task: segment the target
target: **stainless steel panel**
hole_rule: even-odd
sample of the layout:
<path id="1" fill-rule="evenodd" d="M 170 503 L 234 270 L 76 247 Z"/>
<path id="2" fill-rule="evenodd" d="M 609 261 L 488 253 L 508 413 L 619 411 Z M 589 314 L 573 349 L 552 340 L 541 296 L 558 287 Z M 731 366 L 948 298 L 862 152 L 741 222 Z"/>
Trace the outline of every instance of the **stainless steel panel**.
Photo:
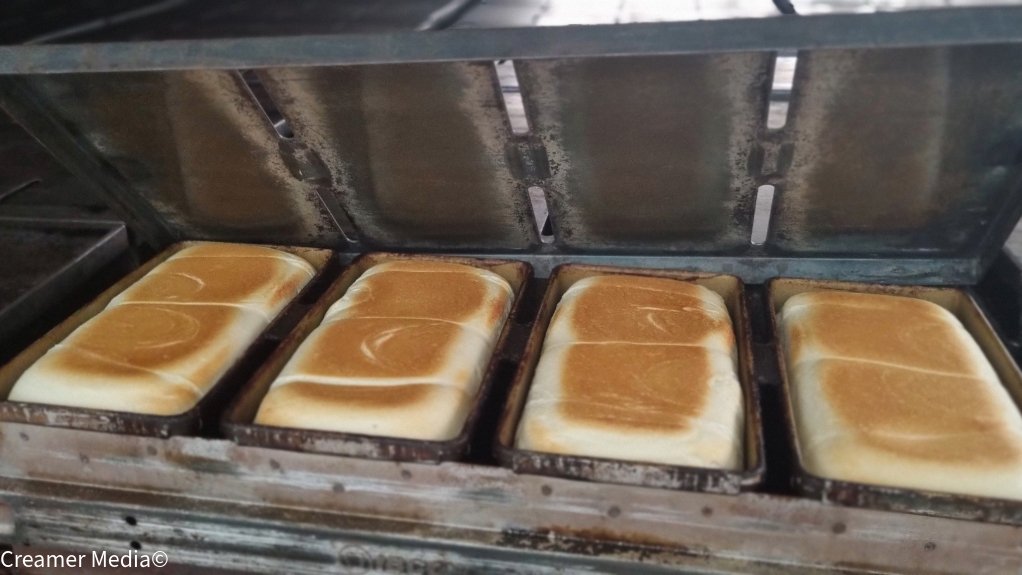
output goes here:
<path id="1" fill-rule="evenodd" d="M 336 194 L 366 243 L 377 248 L 484 249 L 522 249 L 539 244 L 524 183 L 516 176 L 517 152 L 503 109 L 494 67 L 490 62 L 447 63 L 349 67 L 272 69 L 261 73 L 268 89 L 294 130 L 296 138 L 322 158 Z"/>
<path id="2" fill-rule="evenodd" d="M 522 61 L 515 63 L 529 120 L 547 152 L 550 172 L 547 184 L 557 243 L 567 248 L 586 250 L 700 251 L 726 254 L 748 247 L 756 182 L 749 170 L 749 160 L 764 122 L 773 57 L 772 53 L 759 53 Z"/>
<path id="3" fill-rule="evenodd" d="M 510 470 L 460 464 L 433 465 L 357 459 L 240 446 L 224 440 L 178 437 L 163 439 L 72 430 L 2 422 L 0 426 L 0 496 L 14 511 L 14 537 L 6 540 L 32 554 L 49 545 L 84 551 L 109 549 L 125 553 L 136 540 L 143 552 L 167 551 L 173 566 L 244 568 L 273 573 L 401 572 L 440 573 L 518 572 L 669 573 L 679 572 L 798 573 L 837 570 L 841 572 L 1010 573 L 1022 569 L 1018 530 L 1009 526 L 843 507 L 777 495 L 746 493 L 733 496 L 644 488 L 514 474 Z"/>
<path id="4" fill-rule="evenodd" d="M 305 181 L 300 164 L 293 158 L 236 73 L 216 71 L 185 71 L 181 72 L 90 75 L 24 76 L 25 87 L 51 117 L 69 130 L 79 147 L 106 167 L 108 177 L 123 185 L 121 194 L 132 194 L 150 204 L 174 235 L 194 239 L 241 240 L 328 246 L 343 243 L 343 236 L 323 206 L 313 182 Z M 45 146 L 54 134 L 32 130 Z"/>
<path id="5" fill-rule="evenodd" d="M 975 256 L 998 249 L 1019 217 L 1022 173 L 1022 46 L 1003 45 L 920 49 L 812 51 L 799 55 L 786 138 L 792 146 L 791 164 L 776 199 L 768 244 L 787 252 L 842 254 L 905 254 L 913 252 L 926 257 Z"/>

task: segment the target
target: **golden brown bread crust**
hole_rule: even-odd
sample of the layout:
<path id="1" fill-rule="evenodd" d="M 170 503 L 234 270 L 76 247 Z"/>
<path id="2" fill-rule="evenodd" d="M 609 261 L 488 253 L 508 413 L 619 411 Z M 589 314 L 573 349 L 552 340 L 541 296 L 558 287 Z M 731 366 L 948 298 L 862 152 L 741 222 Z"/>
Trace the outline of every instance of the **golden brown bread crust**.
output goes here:
<path id="1" fill-rule="evenodd" d="M 811 315 L 791 325 L 788 331 L 788 353 L 796 362 L 808 356 L 810 352 L 828 357 L 864 360 L 951 374 L 974 374 L 976 362 L 973 354 L 962 345 L 961 332 L 945 315 L 939 315 L 913 304 L 902 308 L 890 304 L 888 296 L 884 296 L 886 306 L 855 306 L 827 303 L 814 305 Z"/>
<path id="2" fill-rule="evenodd" d="M 218 354 L 200 353 L 235 343 L 224 338 L 230 328 L 245 320 L 242 316 L 250 312 L 229 306 L 199 305 L 122 304 L 104 311 L 66 339 L 61 345 L 80 349 L 118 364 L 160 372 L 177 372 L 186 362 L 193 385 L 204 390 L 222 366 L 223 357 Z M 94 375 L 113 375 L 111 364 L 79 365 L 68 373 L 88 373 Z"/>
<path id="3" fill-rule="evenodd" d="M 516 435 L 516 446 L 521 449 L 609 459 L 732 469 L 741 465 L 743 424 L 740 387 L 735 372 L 735 340 L 727 308 L 719 295 L 699 286 L 668 279 L 633 276 L 594 276 L 576 282 L 564 293 L 545 336 L 543 353 L 539 359 Z"/>
<path id="4" fill-rule="evenodd" d="M 264 423 L 269 420 L 280 421 L 294 420 L 294 411 L 286 408 L 291 401 L 299 401 L 303 404 L 308 403 L 341 405 L 345 408 L 378 409 L 383 408 L 400 408 L 412 406 L 425 400 L 429 394 L 436 393 L 439 386 L 416 384 L 389 386 L 368 386 L 336 385 L 297 381 L 275 387 L 268 393 L 267 398 L 273 397 L 274 401 L 266 402 L 267 410 L 261 413 L 259 419 Z M 276 417 L 279 412 L 285 417 Z"/>
<path id="5" fill-rule="evenodd" d="M 814 305 L 837 305 L 914 315 L 932 315 L 944 318 L 948 316 L 949 312 L 935 303 L 917 298 L 911 297 L 872 293 L 864 293 L 836 290 L 816 290 L 809 292 L 804 292 L 793 297 L 791 302 L 785 304 L 786 309 L 807 303 Z"/>
<path id="6" fill-rule="evenodd" d="M 952 314 L 926 301 L 895 296 L 833 292 L 807 292 L 791 297 L 781 310 L 781 322 L 799 444 L 805 466 L 811 472 L 827 478 L 937 491 L 1022 499 L 1022 417 L 977 343 Z"/>
<path id="7" fill-rule="evenodd" d="M 397 260 L 370 267 L 327 312 L 322 324 L 306 338 L 281 371 L 261 404 L 255 421 L 259 424 L 420 439 L 449 439 L 460 431 L 510 307 L 513 290 L 503 278 L 482 268 L 424 260 Z"/>
<path id="8" fill-rule="evenodd" d="M 503 315 L 506 301 L 491 301 L 486 298 L 489 292 L 487 280 L 475 273 L 455 273 L 420 270 L 416 271 L 388 271 L 363 277 L 358 281 L 357 290 L 349 292 L 351 304 L 344 313 L 348 317 L 396 317 L 442 319 L 454 322 L 462 322 L 478 314 L 481 307 L 487 306 L 485 314 L 488 323 L 496 323 Z"/>
<path id="9" fill-rule="evenodd" d="M 373 378 L 430 376 L 441 370 L 448 361 L 452 346 L 463 336 L 464 328 L 454 323 L 433 320 L 398 318 L 345 318 L 323 324 L 303 345 L 303 356 L 294 367 L 308 377 L 320 375 L 331 377 Z"/>
<path id="10" fill-rule="evenodd" d="M 551 322 L 567 322 L 578 342 L 602 342 L 617 341 L 637 343 L 664 343 L 697 344 L 711 337 L 721 337 L 723 346 L 734 346 L 734 338 L 729 318 L 724 314 L 710 312 L 701 293 L 688 289 L 663 290 L 644 287 L 651 278 L 637 277 L 635 285 L 616 277 L 612 282 L 601 282 L 579 292 L 568 307 L 559 306 Z M 689 288 L 694 287 L 672 280 L 671 283 Z M 658 286 L 669 280 L 659 280 L 653 284 Z"/>
<path id="11" fill-rule="evenodd" d="M 837 417 L 841 418 L 851 433 L 877 448 L 906 456 L 928 458 L 949 462 L 992 464 L 1001 461 L 1022 461 L 1022 447 L 1016 435 L 1010 433 L 1010 422 L 1005 420 L 1003 407 L 991 395 L 983 393 L 984 383 L 977 378 L 937 374 L 859 362 L 838 360 L 821 360 L 817 373 L 823 393 Z"/>
<path id="12" fill-rule="evenodd" d="M 172 259 L 196 257 L 221 257 L 234 259 L 251 257 L 260 258 L 271 258 L 288 260 L 300 266 L 308 267 L 312 271 L 311 265 L 301 258 L 278 249 L 264 246 L 247 244 L 208 242 L 203 242 L 186 247 L 173 255 Z"/>
<path id="13" fill-rule="evenodd" d="M 419 259 L 401 259 L 397 260 L 391 260 L 381 264 L 376 265 L 371 268 L 374 272 L 388 272 L 393 271 L 439 273 L 462 273 L 478 275 L 481 270 L 481 268 L 470 265 L 433 260 Z"/>
<path id="14" fill-rule="evenodd" d="M 668 292 L 679 295 L 685 295 L 698 299 L 705 297 L 707 289 L 694 283 L 675 279 L 636 275 L 611 274 L 609 275 L 593 276 L 587 279 L 592 283 L 592 287 L 616 287 L 630 289 L 639 289 Z"/>
<path id="15" fill-rule="evenodd" d="M 295 381 L 283 385 L 273 386 L 264 399 L 254 420 L 256 424 L 262 425 L 405 437 L 419 439 L 445 440 L 454 437 L 462 427 L 471 399 L 458 389 L 445 385 L 416 384 L 389 386 L 332 385 L 313 382 Z"/>
<path id="16" fill-rule="evenodd" d="M 137 282 L 119 298 L 118 302 L 145 302 L 225 304 L 234 305 L 249 302 L 257 298 L 268 307 L 275 309 L 294 297 L 311 277 L 305 273 L 293 273 L 293 267 L 277 259 L 251 257 L 231 258 L 189 257 L 166 261 Z"/>
<path id="17" fill-rule="evenodd" d="M 87 408 L 164 415 L 174 415 L 189 410 L 201 397 L 204 393 L 190 382 L 166 377 L 153 371 L 112 360 L 83 349 L 61 346 L 53 350 L 44 357 L 46 371 L 54 378 L 60 378 L 56 388 L 43 392 L 35 386 L 15 386 L 8 400 L 65 405 L 74 405 Z M 66 374 L 81 374 L 87 377 L 101 377 L 103 389 L 99 393 L 91 394 L 80 386 L 77 379 Z"/>
<path id="18" fill-rule="evenodd" d="M 212 387 L 281 309 L 315 273 L 308 261 L 275 249 L 237 244 L 199 243 L 178 252 L 116 297 L 104 310 L 77 329 L 23 373 L 10 393 L 13 400 L 162 415 L 178 414 L 188 410 Z"/>
<path id="19" fill-rule="evenodd" d="M 698 346 L 615 344 L 575 344 L 565 351 L 565 360 L 561 367 L 560 379 L 564 397 L 558 404 L 564 421 L 609 427 L 625 433 L 632 430 L 664 430 L 683 431 L 689 428 L 691 421 L 703 412 L 709 393 L 711 369 L 707 350 Z"/>

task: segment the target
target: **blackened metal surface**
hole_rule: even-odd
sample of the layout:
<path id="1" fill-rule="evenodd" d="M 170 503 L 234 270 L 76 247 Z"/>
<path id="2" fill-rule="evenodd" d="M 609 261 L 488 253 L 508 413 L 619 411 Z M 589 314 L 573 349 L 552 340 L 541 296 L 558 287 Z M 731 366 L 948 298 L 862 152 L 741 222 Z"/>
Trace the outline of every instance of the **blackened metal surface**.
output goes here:
<path id="1" fill-rule="evenodd" d="M 473 259 L 441 256 L 382 253 L 367 253 L 354 260 L 312 306 L 283 341 L 244 385 L 224 413 L 221 424 L 224 435 L 239 444 L 314 453 L 426 463 L 460 460 L 466 455 L 494 388 L 504 382 L 499 381 L 501 362 L 509 358 L 514 340 L 511 335 L 515 329 L 521 297 L 532 276 L 532 270 L 528 264 L 511 260 Z M 308 335 L 320 325 L 327 311 L 365 271 L 378 264 L 398 259 L 437 260 L 475 266 L 490 270 L 507 280 L 515 292 L 510 314 L 502 328 L 486 367 L 480 387 L 460 432 L 450 440 L 423 440 L 261 425 L 253 422 L 260 404 L 279 373 Z"/>
<path id="2" fill-rule="evenodd" d="M 56 220 L 0 217 L 0 259 L 3 271 L 0 275 L 0 346 L 41 315 L 56 301 L 68 296 L 93 275 L 128 249 L 127 232 L 123 224 L 117 222 Z"/>
<path id="3" fill-rule="evenodd" d="M 25 206 L 67 206 L 91 216 L 108 217 L 108 210 L 100 199 L 83 186 L 50 154 L 31 136 L 0 109 L 0 160 L 0 210 L 12 205 Z"/>
<path id="4" fill-rule="evenodd" d="M 741 251 L 749 245 L 756 180 L 748 165 L 763 126 L 774 57 L 770 52 L 750 53 L 563 60 L 535 60 L 515 62 L 529 122 L 546 149 L 550 176 L 545 180 L 557 243 L 571 249 L 609 251 L 710 251 L 723 254 Z"/>
<path id="5" fill-rule="evenodd" d="M 228 370 L 192 408 L 179 415 L 163 416 L 54 405 L 8 401 L 7 396 L 19 377 L 37 360 L 74 330 L 102 311 L 112 299 L 174 253 L 188 246 L 188 241 L 171 246 L 106 290 L 90 303 L 73 314 L 0 368 L 0 421 L 5 421 L 106 432 L 160 437 L 205 432 L 215 429 L 219 414 L 237 387 L 253 372 L 263 357 L 274 348 L 282 331 L 286 332 L 304 311 L 307 297 L 315 296 L 338 270 L 337 258 L 328 250 L 271 246 L 304 258 L 318 271 L 303 289 L 280 313 Z"/>
<path id="6" fill-rule="evenodd" d="M 336 194 L 365 242 L 378 248 L 483 249 L 523 249 L 539 244 L 525 185 L 517 171 L 517 153 L 506 118 L 494 67 L 489 61 L 385 66 L 270 69 L 260 74 L 283 115 L 290 121 L 297 141 L 322 160 L 331 193 Z"/>
<path id="7" fill-rule="evenodd" d="M 450 0 L 389 0 L 385 2 L 367 2 L 363 0 L 293 0 L 286 2 L 275 0 L 187 0 L 177 2 L 150 15 L 128 19 L 112 18 L 75 33 L 74 27 L 59 36 L 59 42 L 120 42 L 138 40 L 263 37 L 273 36 L 363 33 L 415 28 L 430 19 L 431 15 L 447 6 Z M 167 2 L 150 2 L 157 5 Z"/>
<path id="8" fill-rule="evenodd" d="M 557 268 L 549 282 L 531 331 L 500 418 L 494 449 L 501 464 L 518 472 L 603 482 L 713 493 L 734 494 L 756 488 L 762 480 L 765 472 L 764 446 L 759 391 L 753 360 L 752 336 L 743 283 L 735 277 L 679 271 L 661 271 L 568 264 Z M 695 282 L 721 295 L 730 313 L 737 344 L 738 376 L 742 390 L 744 422 L 742 466 L 737 470 L 702 468 L 539 452 L 521 449 L 515 445 L 516 433 L 536 368 L 542 352 L 545 335 L 561 297 L 574 283 L 588 277 L 609 274 L 645 275 Z"/>
<path id="9" fill-rule="evenodd" d="M 1016 406 L 1022 404 L 1022 373 L 971 293 L 967 289 L 911 286 L 893 286 L 833 281 L 778 278 L 768 284 L 769 312 L 779 368 L 782 411 L 794 461 L 790 472 L 791 485 L 802 495 L 825 502 L 847 506 L 1022 526 L 1022 502 L 1004 499 L 871 484 L 821 477 L 808 470 L 801 451 L 797 417 L 792 399 L 791 380 L 783 347 L 779 341 L 779 312 L 786 299 L 800 292 L 826 289 L 895 295 L 924 299 L 945 308 L 959 319 L 990 361 Z"/>
<path id="10" fill-rule="evenodd" d="M 787 253 L 872 254 L 890 255 L 915 252 L 926 257 L 975 256 L 998 251 L 1019 218 L 1022 186 L 1022 78 L 1022 45 L 998 45 L 917 49 L 805 51 L 799 55 L 786 138 L 794 148 L 775 203 L 768 244 Z"/>
<path id="11" fill-rule="evenodd" d="M 40 141 L 55 151 L 71 137 L 75 146 L 98 164 L 97 173 L 108 193 L 130 205 L 144 204 L 130 221 L 157 219 L 176 238 L 264 242 L 296 245 L 343 246 L 343 235 L 318 196 L 317 183 L 306 178 L 309 171 L 277 134 L 237 73 L 213 71 L 184 72 L 24 77 L 22 99 L 31 98 L 46 116 L 70 130 L 62 135 L 35 124 L 27 126 Z"/>
<path id="12" fill-rule="evenodd" d="M 974 288 L 977 294 L 977 300 L 986 315 L 997 330 L 1002 340 L 1018 362 L 1022 362 L 1022 273 L 1015 257 L 1010 254 L 1010 249 L 1005 249 L 994 262 L 989 270 Z"/>
<path id="13" fill-rule="evenodd" d="M 12 44 L 25 42 L 37 37 L 47 35 L 59 30 L 78 27 L 85 23 L 101 21 L 132 11 L 143 9 L 162 3 L 158 0 L 6 0 L 0 8 L 0 44 Z"/>
<path id="14" fill-rule="evenodd" d="M 161 249 L 170 243 L 174 236 L 153 206 L 129 188 L 125 182 L 110 170 L 108 163 L 82 142 L 82 138 L 74 127 L 60 120 L 38 96 L 23 82 L 14 77 L 0 76 L 0 105 L 27 131 L 67 170 L 78 179 L 76 183 L 102 200 L 125 222 L 136 237 L 154 249 Z M 14 197 L 23 195 L 19 191 Z"/>

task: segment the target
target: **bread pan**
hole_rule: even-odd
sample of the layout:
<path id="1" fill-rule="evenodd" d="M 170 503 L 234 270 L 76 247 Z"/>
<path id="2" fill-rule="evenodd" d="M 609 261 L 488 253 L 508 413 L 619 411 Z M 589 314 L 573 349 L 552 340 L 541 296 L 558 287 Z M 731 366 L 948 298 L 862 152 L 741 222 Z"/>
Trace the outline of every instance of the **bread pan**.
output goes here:
<path id="1" fill-rule="evenodd" d="M 191 409 L 178 415 L 163 416 L 43 404 L 7 401 L 7 397 L 19 377 L 52 347 L 62 341 L 77 328 L 99 313 L 120 293 L 178 251 L 201 242 L 181 242 L 172 245 L 123 278 L 37 340 L 0 369 L 0 403 L 0 420 L 126 434 L 164 437 L 193 434 L 215 428 L 216 415 L 226 400 L 278 337 L 278 333 L 294 322 L 302 306 L 302 301 L 314 296 L 323 283 L 338 272 L 339 264 L 331 250 L 282 246 L 267 246 L 302 257 L 317 270 L 316 274 L 296 297 L 292 300 L 224 375 Z"/>
<path id="2" fill-rule="evenodd" d="M 413 254 L 377 253 L 362 254 L 334 281 L 237 395 L 225 413 L 222 422 L 222 430 L 226 437 L 240 444 L 290 450 L 368 458 L 431 463 L 462 459 L 467 452 L 473 432 L 478 423 L 488 396 L 492 393 L 498 370 L 517 313 L 523 291 L 532 274 L 532 267 L 525 262 Z M 260 425 L 253 422 L 259 406 L 280 371 L 309 334 L 320 325 L 329 307 L 343 296 L 351 285 L 370 267 L 390 261 L 409 259 L 463 264 L 490 270 L 508 281 L 515 293 L 511 312 L 498 338 L 473 405 L 459 434 L 451 440 L 434 441 Z"/>
<path id="3" fill-rule="evenodd" d="M 610 483 L 630 484 L 661 488 L 729 494 L 750 490 L 760 483 L 765 472 L 765 467 L 759 395 L 753 375 L 751 333 L 746 307 L 743 282 L 735 276 L 686 272 L 566 264 L 554 268 L 528 340 L 523 358 L 514 377 L 499 425 L 495 447 L 497 458 L 502 465 L 521 473 L 536 474 Z M 724 299 L 733 325 L 738 351 L 738 377 L 742 388 L 745 419 L 744 440 L 744 464 L 740 469 L 730 470 L 604 459 L 593 457 L 546 453 L 515 448 L 516 431 L 542 350 L 545 336 L 554 312 L 564 293 L 577 282 L 590 276 L 621 274 L 666 278 L 696 283 L 717 293 Z"/>
<path id="4" fill-rule="evenodd" d="M 789 298 L 803 292 L 821 290 L 835 290 L 892 295 L 922 299 L 936 304 L 946 309 L 959 319 L 981 348 L 1017 406 L 1022 398 L 1022 374 L 971 293 L 965 289 L 950 287 L 898 286 L 819 280 L 777 278 L 768 283 L 770 325 L 774 338 L 778 361 L 783 413 L 789 442 L 794 455 L 791 479 L 794 489 L 802 495 L 825 502 L 848 506 L 999 523 L 1022 524 L 1022 501 L 869 484 L 827 478 L 816 475 L 806 469 L 800 448 L 784 349 L 779 340 L 778 312 Z"/>

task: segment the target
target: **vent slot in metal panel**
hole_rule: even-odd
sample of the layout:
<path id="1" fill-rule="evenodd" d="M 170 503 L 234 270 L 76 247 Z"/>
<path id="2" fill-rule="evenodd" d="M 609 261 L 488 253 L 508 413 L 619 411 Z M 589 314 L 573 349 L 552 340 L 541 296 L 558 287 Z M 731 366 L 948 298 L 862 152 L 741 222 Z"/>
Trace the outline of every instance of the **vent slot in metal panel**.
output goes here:
<path id="1" fill-rule="evenodd" d="M 757 53 L 515 61 L 531 127 L 546 149 L 551 170 L 547 188 L 560 246 L 578 250 L 734 253 L 748 246 L 757 180 L 748 172 L 749 158 L 764 127 L 774 53 Z"/>
<path id="2" fill-rule="evenodd" d="M 775 194 L 775 185 L 765 184 L 759 187 L 756 196 L 756 206 L 750 239 L 751 245 L 760 245 L 764 244 L 768 235 L 770 218 Z"/>
<path id="3" fill-rule="evenodd" d="M 366 243 L 378 248 L 520 250 L 539 245 L 517 149 L 507 122 L 492 61 L 472 62 L 274 69 L 261 72 L 264 83 L 283 113 L 291 121 L 296 138 L 315 150 L 330 171 L 335 192 Z"/>
<path id="4" fill-rule="evenodd" d="M 883 50 L 804 51 L 799 58 L 787 131 L 794 152 L 782 193 L 778 195 L 768 243 L 788 253 L 863 254 L 917 254 L 927 257 L 954 256 L 975 257 L 990 241 L 1002 244 L 1019 216 L 1019 191 L 1022 175 L 1019 155 L 1022 143 L 1022 46 L 986 46 Z"/>

